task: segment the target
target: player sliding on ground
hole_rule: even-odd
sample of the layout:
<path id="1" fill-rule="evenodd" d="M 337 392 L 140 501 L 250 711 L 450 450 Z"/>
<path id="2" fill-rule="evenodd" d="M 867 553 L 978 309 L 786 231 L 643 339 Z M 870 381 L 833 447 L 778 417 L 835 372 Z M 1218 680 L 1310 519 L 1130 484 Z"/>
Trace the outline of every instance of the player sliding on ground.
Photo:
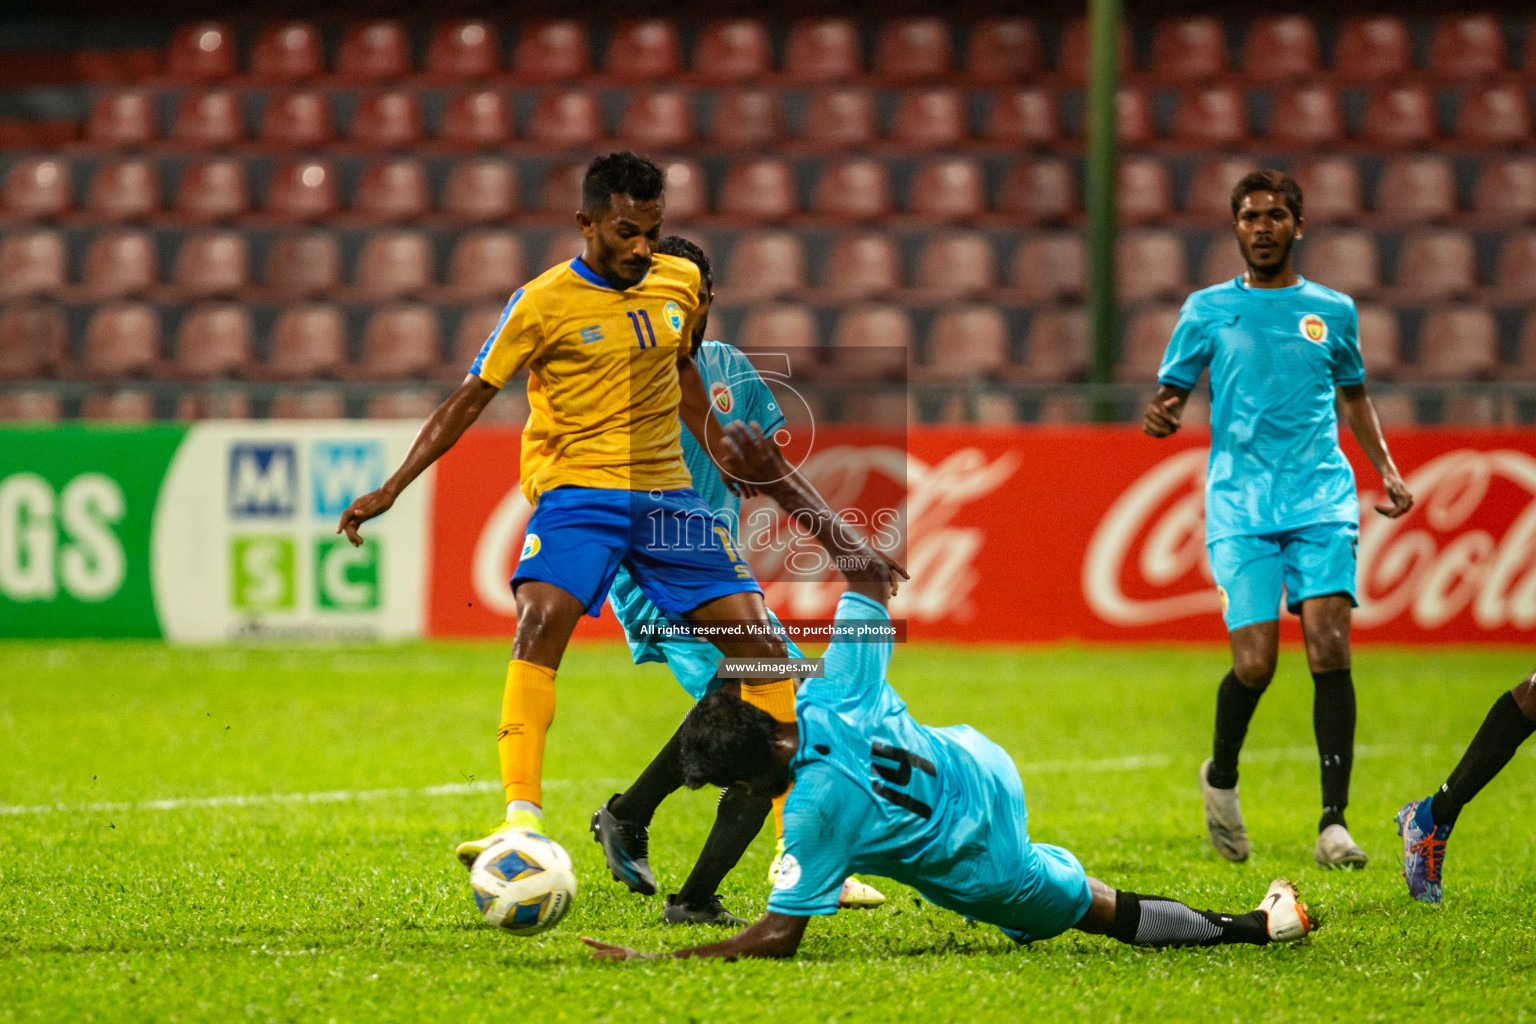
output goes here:
<path id="1" fill-rule="evenodd" d="M 1212 757 L 1200 766 L 1199 779 L 1210 842 L 1229 861 L 1244 861 L 1250 849 L 1238 795 L 1238 758 L 1252 716 L 1276 669 L 1282 589 L 1288 611 L 1299 615 L 1314 687 L 1313 719 L 1321 770 L 1322 808 L 1314 857 L 1321 867 L 1364 866 L 1368 857 L 1348 832 L 1344 812 L 1348 803 L 1356 717 L 1349 639 L 1355 595 L 1359 508 L 1353 472 L 1339 445 L 1336 404 L 1383 483 L 1389 503 L 1376 511 L 1393 519 L 1408 513 L 1413 500 L 1390 456 L 1373 406 L 1366 394 L 1355 304 L 1348 296 L 1302 278 L 1293 270 L 1292 249 L 1303 233 L 1302 192 L 1290 175 L 1266 169 L 1244 176 L 1231 193 L 1234 232 L 1248 269 L 1240 278 L 1193 293 L 1184 304 L 1159 372 L 1159 391 L 1144 412 L 1144 431 L 1158 439 L 1178 431 L 1185 402 L 1207 366 L 1210 372 L 1212 442 L 1206 484 L 1206 542 L 1230 640 L 1233 664 L 1218 689 Z"/>
<path id="2" fill-rule="evenodd" d="M 669 923 L 746 925 L 723 907 L 717 890 L 759 832 L 770 809 L 774 812 L 780 852 L 783 844 L 783 797 L 772 799 L 732 787 L 722 792 L 714 825 L 692 870 L 677 893 L 667 895 L 662 921 Z M 727 343 L 703 340 L 713 295 L 711 263 L 702 249 L 687 239 L 671 235 L 655 246 L 655 254 L 689 259 L 700 269 L 703 299 L 695 318 L 693 358 L 711 398 L 710 411 L 721 423 L 758 421 L 770 437 L 785 425 L 783 413 L 767 385 L 744 354 Z M 658 885 L 649 861 L 649 825 L 660 803 L 684 784 L 677 736 L 673 736 L 626 792 L 616 794 L 593 814 L 591 830 L 603 849 L 611 875 L 635 893 L 654 895 Z M 635 664 L 662 661 L 695 701 L 721 688 L 739 696 L 739 683 L 716 675 L 719 652 L 709 641 L 685 635 L 645 637 L 646 628 L 673 628 L 680 623 L 649 599 L 626 567 L 620 566 L 609 593 L 609 603 L 625 631 Z M 681 436 L 683 455 L 695 489 L 735 540 L 739 529 L 741 499 L 727 487 L 709 456 L 686 431 Z M 886 900 L 878 890 L 854 877 L 845 880 L 839 906 L 854 908 L 876 908 Z M 793 702 L 793 686 L 788 679 L 767 686 L 782 689 L 781 699 Z M 785 639 L 790 658 L 804 657 L 796 644 Z M 780 626 L 770 609 L 769 618 Z"/>
<path id="3" fill-rule="evenodd" d="M 654 254 L 664 215 L 664 177 L 654 163 L 627 151 L 594 159 L 584 177 L 582 207 L 574 216 L 586 242 L 581 256 L 548 270 L 514 293 L 464 381 L 428 419 L 400 467 L 381 488 L 352 502 L 337 527 L 356 545 L 361 524 L 389 509 L 399 492 L 451 447 L 513 375 L 528 366 L 530 417 L 521 434 L 521 488 L 534 507 L 512 583 L 517 607 L 517 628 L 505 688 L 497 743 L 507 816 L 501 827 L 543 831 L 541 779 L 545 738 L 555 711 L 554 680 L 567 644 L 583 612 L 596 618 L 621 563 L 659 608 L 693 622 L 726 620 L 761 627 L 764 634 L 715 640 L 720 652 L 733 657 L 784 658 L 785 644 L 771 633 L 760 588 L 733 545 L 707 528 L 714 514 L 693 489 L 679 443 L 680 419 L 708 451 L 718 453 L 729 443 L 708 410 L 709 399 L 689 351 L 702 300 L 699 270 L 688 260 Z M 793 718 L 792 690 L 781 684 L 770 701 L 749 684 L 742 693 L 782 719 Z M 467 866 L 489 842 L 489 837 L 460 844 L 456 854 Z"/>
<path id="4" fill-rule="evenodd" d="M 769 795 L 793 786 L 785 809 L 786 854 L 764 918 L 724 942 L 678 951 L 669 956 L 788 957 L 796 953 L 810 917 L 835 913 L 842 881 L 851 869 L 911 884 L 930 902 L 999 928 L 1018 942 L 1046 939 L 1073 928 L 1142 945 L 1208 945 L 1298 940 L 1313 928 L 1291 882 L 1275 880 L 1256 911 L 1233 915 L 1194 910 L 1172 899 L 1118 891 L 1086 875 L 1077 858 L 1062 848 L 1030 842 L 1022 781 L 1008 753 L 969 726 L 936 728 L 919 725 L 884 678 L 892 644 L 836 639 L 827 648 L 824 678 L 806 679 L 797 696 L 797 722 L 780 722 L 724 692 L 705 697 L 686 718 L 679 740 L 688 785 L 730 785 Z M 737 423 L 727 427 L 742 455 L 735 471 L 810 529 L 843 571 L 851 587 L 839 602 L 835 620 L 846 628 L 889 622 L 886 605 L 897 584 L 892 570 L 860 536 L 840 522 L 758 429 Z M 586 939 L 599 958 L 628 959 L 639 956 L 634 950 Z"/>

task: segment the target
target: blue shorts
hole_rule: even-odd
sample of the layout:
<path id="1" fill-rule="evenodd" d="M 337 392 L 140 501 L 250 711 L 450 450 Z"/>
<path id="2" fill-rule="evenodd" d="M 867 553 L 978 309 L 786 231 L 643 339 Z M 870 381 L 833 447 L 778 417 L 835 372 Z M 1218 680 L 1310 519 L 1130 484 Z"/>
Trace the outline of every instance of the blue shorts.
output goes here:
<path id="1" fill-rule="evenodd" d="M 590 616 L 598 616 L 620 565 L 625 566 L 646 597 L 665 613 L 678 616 L 719 597 L 742 592 L 762 592 L 748 565 L 741 559 L 728 525 L 691 489 L 652 492 L 560 486 L 541 495 L 526 528 L 522 552 L 511 582 L 513 589 L 528 579 L 557 585 L 581 602 Z"/>
<path id="2" fill-rule="evenodd" d="M 1048 844 L 1030 843 L 1027 865 L 1022 866 L 1021 874 L 1035 880 L 1028 894 L 1008 908 L 1008 916 L 1027 922 L 1019 926 L 999 926 L 1006 936 L 1021 944 L 1050 938 L 1065 932 L 1080 922 L 1091 904 L 1092 895 L 1084 868 L 1069 850 Z"/>
<path id="3" fill-rule="evenodd" d="M 1357 524 L 1345 522 L 1316 524 L 1271 534 L 1243 535 L 1220 539 L 1208 545 L 1212 570 L 1222 602 L 1224 620 L 1229 631 L 1260 622 L 1277 620 L 1283 588 L 1287 609 L 1295 615 L 1305 599 L 1344 593 L 1355 607 Z"/>

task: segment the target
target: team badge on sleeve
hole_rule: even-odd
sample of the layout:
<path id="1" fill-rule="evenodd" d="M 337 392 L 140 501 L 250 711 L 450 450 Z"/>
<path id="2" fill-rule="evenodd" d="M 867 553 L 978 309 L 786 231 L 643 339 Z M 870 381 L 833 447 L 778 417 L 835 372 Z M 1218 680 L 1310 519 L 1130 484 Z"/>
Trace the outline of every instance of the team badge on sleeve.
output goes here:
<path id="1" fill-rule="evenodd" d="M 540 539 L 537 534 L 526 534 L 520 557 L 520 559 L 527 559 L 537 555 L 541 547 Z"/>
<path id="2" fill-rule="evenodd" d="M 775 880 L 774 889 L 779 890 L 788 890 L 794 888 L 799 882 L 801 875 L 801 866 L 793 854 L 785 853 L 782 858 L 779 872 Z"/>
<path id="3" fill-rule="evenodd" d="M 668 300 L 664 306 L 664 315 L 667 321 L 674 331 L 681 331 L 683 324 L 683 315 L 680 307 L 676 301 Z"/>
<path id="4" fill-rule="evenodd" d="M 1320 315 L 1310 313 L 1303 316 L 1300 321 L 1300 329 L 1303 335 L 1310 341 L 1321 344 L 1327 340 L 1328 333 L 1326 323 Z"/>
<path id="5" fill-rule="evenodd" d="M 734 404 L 732 392 L 726 383 L 716 381 L 710 387 L 711 400 L 720 413 L 727 414 L 731 412 Z"/>

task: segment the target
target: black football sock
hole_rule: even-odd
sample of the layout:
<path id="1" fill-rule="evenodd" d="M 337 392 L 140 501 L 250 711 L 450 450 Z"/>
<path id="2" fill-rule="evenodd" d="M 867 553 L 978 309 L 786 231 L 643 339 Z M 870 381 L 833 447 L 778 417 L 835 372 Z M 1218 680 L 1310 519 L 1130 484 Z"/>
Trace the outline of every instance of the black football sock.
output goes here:
<path id="1" fill-rule="evenodd" d="M 1463 807 L 1507 764 L 1521 744 L 1536 731 L 1536 723 L 1525 715 L 1511 693 L 1505 692 L 1493 705 L 1461 760 L 1431 801 L 1430 811 L 1435 825 L 1454 825 Z"/>
<path id="2" fill-rule="evenodd" d="M 674 733 L 667 743 L 629 788 L 612 799 L 608 809 L 619 819 L 648 826 L 656 810 L 664 800 L 684 784 L 678 735 Z"/>
<path id="3" fill-rule="evenodd" d="M 1215 732 L 1211 765 L 1207 772 L 1207 782 L 1215 788 L 1230 789 L 1236 786 L 1238 781 L 1238 759 L 1250 722 L 1263 691 L 1243 684 L 1233 672 L 1229 671 L 1221 682 L 1218 691 Z"/>
<path id="4" fill-rule="evenodd" d="M 1234 916 L 1197 910 L 1169 898 L 1118 891 L 1116 897 L 1115 920 L 1109 934 L 1123 943 L 1150 946 L 1208 946 L 1243 943 L 1263 945 L 1270 943 L 1267 917 L 1261 910 Z"/>
<path id="5" fill-rule="evenodd" d="M 685 905 L 696 906 L 718 893 L 725 877 L 736 865 L 760 831 L 772 807 L 772 798 L 753 795 L 734 785 L 722 792 L 714 824 L 696 863 L 677 895 Z"/>
<path id="6" fill-rule="evenodd" d="M 1344 811 L 1348 804 L 1356 720 L 1356 701 L 1350 668 L 1314 673 L 1314 727 L 1320 762 L 1323 811 L 1319 825 L 1319 832 L 1334 824 L 1345 825 Z"/>

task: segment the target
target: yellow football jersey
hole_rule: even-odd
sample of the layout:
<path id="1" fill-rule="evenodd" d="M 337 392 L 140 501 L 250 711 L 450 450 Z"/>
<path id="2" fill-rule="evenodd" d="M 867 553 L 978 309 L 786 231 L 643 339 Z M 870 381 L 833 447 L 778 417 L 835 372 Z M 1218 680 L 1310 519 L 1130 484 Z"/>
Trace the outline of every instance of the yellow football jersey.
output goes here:
<path id="1" fill-rule="evenodd" d="M 687 488 L 692 485 L 680 444 L 678 356 L 692 336 L 701 280 L 696 264 L 678 257 L 656 255 L 645 279 L 629 289 L 616 288 L 578 259 L 552 267 L 512 295 L 497 325 L 469 371 L 499 388 L 526 365 L 530 370 L 528 392 L 531 414 L 522 434 L 520 475 L 523 492 L 534 503 L 541 492 L 563 485 L 638 490 Z"/>

